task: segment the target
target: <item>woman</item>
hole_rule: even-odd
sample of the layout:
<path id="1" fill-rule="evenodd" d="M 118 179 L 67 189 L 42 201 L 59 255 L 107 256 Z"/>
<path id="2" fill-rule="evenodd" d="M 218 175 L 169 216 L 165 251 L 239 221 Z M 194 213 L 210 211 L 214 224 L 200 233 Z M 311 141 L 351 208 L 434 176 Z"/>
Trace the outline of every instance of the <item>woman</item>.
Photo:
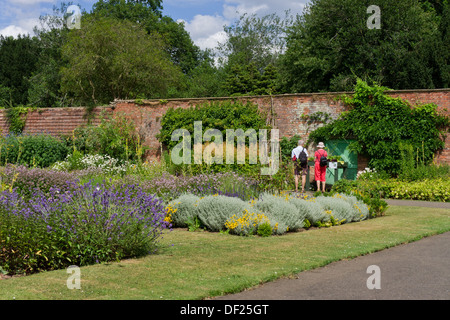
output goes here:
<path id="1" fill-rule="evenodd" d="M 315 153 L 315 178 L 317 185 L 317 191 L 320 191 L 320 182 L 322 182 L 322 192 L 325 192 L 326 178 L 326 166 L 321 166 L 320 163 L 320 159 L 322 156 L 327 157 L 327 152 L 324 150 L 325 146 L 323 142 L 319 142 L 317 146 L 318 150 Z"/>

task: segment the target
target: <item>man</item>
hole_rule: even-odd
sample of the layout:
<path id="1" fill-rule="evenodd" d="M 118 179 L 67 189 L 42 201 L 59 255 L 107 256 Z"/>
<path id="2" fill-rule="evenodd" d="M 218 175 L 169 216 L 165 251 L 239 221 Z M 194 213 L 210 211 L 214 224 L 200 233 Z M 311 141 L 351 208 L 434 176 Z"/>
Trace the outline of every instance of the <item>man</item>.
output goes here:
<path id="1" fill-rule="evenodd" d="M 307 149 L 303 147 L 304 142 L 303 140 L 299 140 L 298 142 L 298 146 L 292 150 L 292 152 L 291 157 L 294 162 L 294 168 L 295 188 L 295 192 L 298 192 L 298 188 L 299 178 L 300 174 L 302 177 L 302 193 L 304 193 L 304 190 L 306 182 L 306 178 L 308 167 L 307 161 L 308 155 Z M 303 164 L 298 160 L 302 160 Z M 306 163 L 304 160 L 306 156 Z"/>

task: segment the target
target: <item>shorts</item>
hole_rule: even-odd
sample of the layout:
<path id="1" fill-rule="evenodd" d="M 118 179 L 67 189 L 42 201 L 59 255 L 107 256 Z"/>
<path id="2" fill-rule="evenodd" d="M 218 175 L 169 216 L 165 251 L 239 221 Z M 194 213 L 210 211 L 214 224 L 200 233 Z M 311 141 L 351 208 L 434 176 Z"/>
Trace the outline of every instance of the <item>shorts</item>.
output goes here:
<path id="1" fill-rule="evenodd" d="M 315 180 L 317 181 L 321 181 L 325 182 L 326 180 L 326 167 L 322 167 L 317 163 L 316 162 L 315 169 Z"/>
<path id="2" fill-rule="evenodd" d="M 304 167 L 304 168 L 299 165 L 295 165 L 294 172 L 294 173 L 296 176 L 301 175 L 307 175 L 308 166 Z"/>

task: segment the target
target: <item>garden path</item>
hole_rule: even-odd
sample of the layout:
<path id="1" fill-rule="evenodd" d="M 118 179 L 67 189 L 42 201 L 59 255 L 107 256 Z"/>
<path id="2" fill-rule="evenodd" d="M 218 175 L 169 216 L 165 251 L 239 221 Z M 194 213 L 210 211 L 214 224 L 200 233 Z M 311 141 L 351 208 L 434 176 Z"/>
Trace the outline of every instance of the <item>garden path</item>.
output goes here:
<path id="1" fill-rule="evenodd" d="M 404 244 L 350 260 L 337 261 L 323 267 L 303 272 L 297 275 L 295 279 L 280 279 L 239 293 L 216 297 L 215 300 L 450 300 L 450 277 L 448 277 L 448 269 L 450 265 L 450 231 L 442 234 L 428 237 L 412 243 Z M 396 200 L 386 199 L 387 204 L 395 206 L 400 205 L 439 208 L 450 208 L 450 203 L 418 201 L 414 200 Z M 380 273 L 380 288 L 368 289 L 368 283 L 372 273 L 368 272 L 368 266 L 378 266 Z"/>

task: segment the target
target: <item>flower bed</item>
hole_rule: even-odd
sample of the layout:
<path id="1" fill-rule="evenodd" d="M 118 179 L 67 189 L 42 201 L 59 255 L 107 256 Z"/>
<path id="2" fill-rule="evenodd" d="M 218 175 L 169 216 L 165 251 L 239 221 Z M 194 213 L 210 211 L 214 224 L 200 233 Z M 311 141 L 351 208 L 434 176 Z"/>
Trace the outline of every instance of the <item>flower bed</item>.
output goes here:
<path id="1" fill-rule="evenodd" d="M 87 183 L 71 189 L 51 188 L 47 194 L 39 191 L 32 194 L 27 201 L 15 190 L 6 190 L 0 193 L 0 239 L 2 250 L 0 254 L 0 267 L 9 274 L 22 273 L 31 273 L 62 268 L 72 265 L 80 266 L 100 262 L 111 261 L 134 257 L 153 252 L 161 232 L 171 226 L 165 219 L 167 211 L 162 200 L 146 193 L 137 185 L 107 186 Z"/>
<path id="2" fill-rule="evenodd" d="M 321 196 L 313 198 L 298 198 L 287 195 L 278 196 L 264 193 L 257 199 L 246 201 L 239 198 L 215 195 L 200 197 L 190 194 L 185 194 L 169 203 L 175 212 L 171 215 L 173 227 L 184 227 L 196 217 L 204 228 L 210 231 L 223 231 L 240 235 L 269 234 L 278 235 L 312 226 L 329 226 L 365 220 L 369 217 L 369 208 L 363 201 L 358 200 L 356 196 L 336 194 L 332 196 Z"/>
<path id="3" fill-rule="evenodd" d="M 257 181 L 237 174 L 232 172 L 227 172 L 223 173 L 219 173 L 201 174 L 193 176 L 177 176 L 166 173 L 159 177 L 156 177 L 150 180 L 138 181 L 139 177 L 132 178 L 128 177 L 129 181 L 134 181 L 140 184 L 145 191 L 156 194 L 166 199 L 173 199 L 187 193 L 200 196 L 205 195 L 218 194 L 241 198 L 242 199 L 249 199 L 258 195 L 258 188 Z"/>
<path id="4" fill-rule="evenodd" d="M 360 180 L 352 181 L 341 179 L 333 188 L 336 192 L 347 193 L 357 193 L 372 198 L 386 198 L 412 200 L 434 201 L 445 202 L 450 202 L 450 179 L 440 178 L 430 179 L 426 179 L 419 181 L 402 181 L 398 179 L 390 178 L 392 179 L 382 179 Z"/>

